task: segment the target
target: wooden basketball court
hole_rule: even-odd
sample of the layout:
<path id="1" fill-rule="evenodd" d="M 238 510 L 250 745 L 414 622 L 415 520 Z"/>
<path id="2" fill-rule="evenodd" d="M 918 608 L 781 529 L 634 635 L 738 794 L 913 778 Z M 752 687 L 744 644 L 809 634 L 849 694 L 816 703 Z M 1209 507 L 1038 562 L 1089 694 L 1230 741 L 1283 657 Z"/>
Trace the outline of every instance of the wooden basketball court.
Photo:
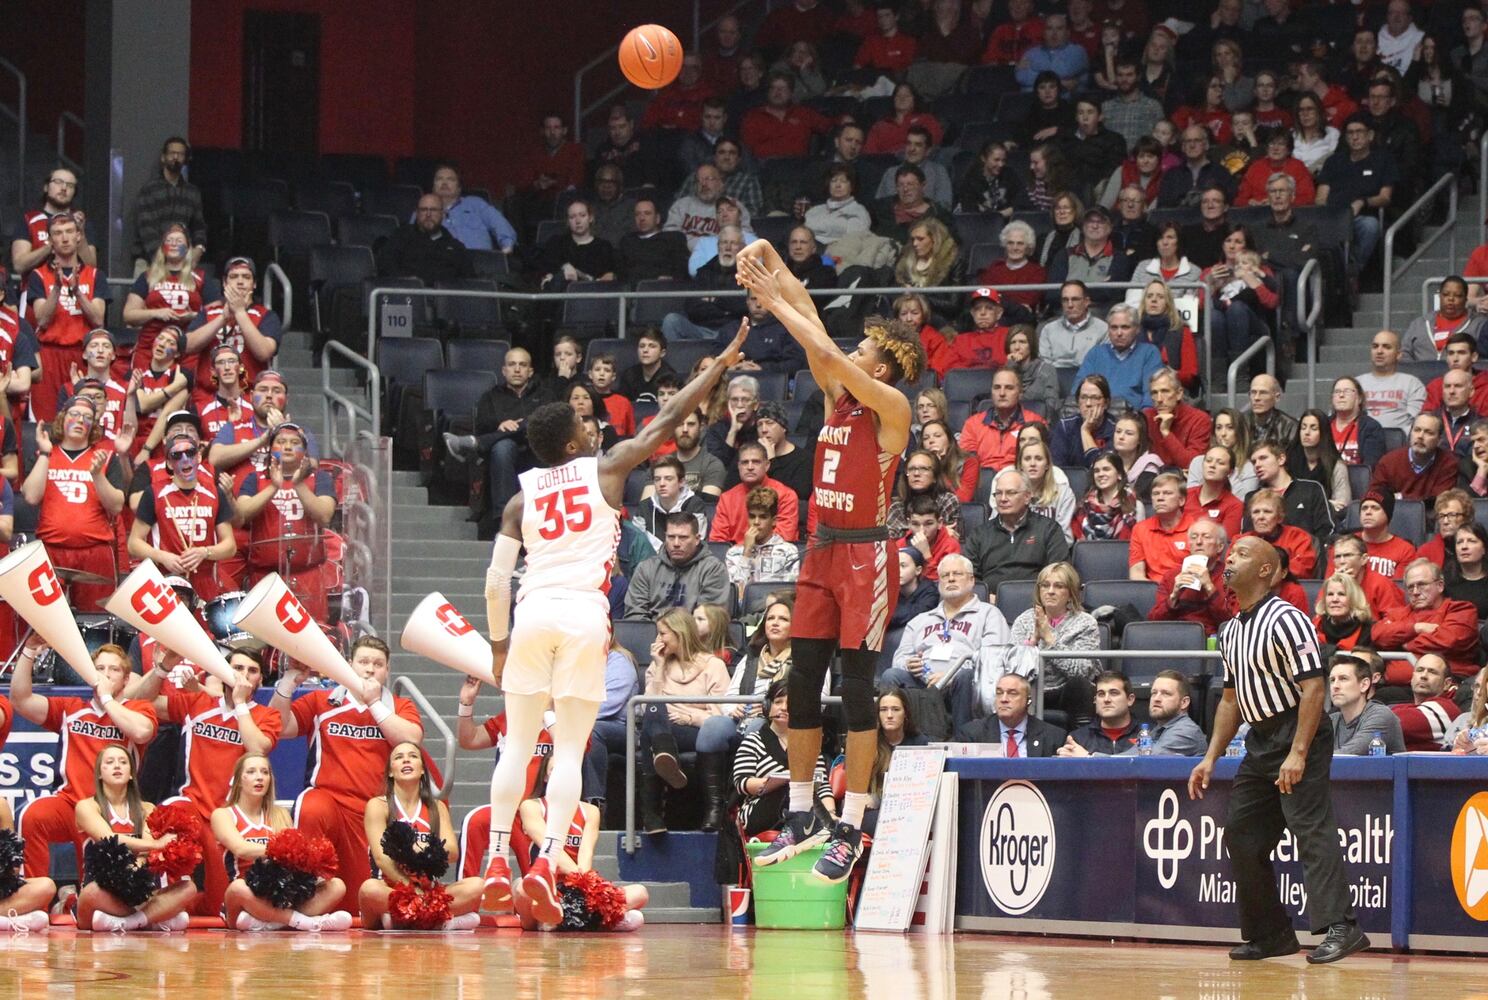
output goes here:
<path id="1" fill-rule="evenodd" d="M 1412 997 L 1488 997 L 1488 963 L 1473 957 L 1408 957 L 1377 953 L 1358 955 L 1334 966 L 1309 967 L 1301 956 L 1258 963 L 1232 963 L 1220 947 L 1127 944 L 973 934 L 908 936 L 656 925 L 632 934 L 553 934 L 489 931 L 443 934 L 353 932 L 324 935 L 193 931 L 185 935 L 52 933 L 0 940 L 0 996 L 80 996 L 137 1000 L 148 994 L 250 1000 L 268 996 L 360 1000 L 418 1000 L 422 998 L 544 998 L 667 997 L 910 1000 L 923 997 L 1033 1000 L 1085 996 L 1279 1000 L 1350 1000 Z"/>

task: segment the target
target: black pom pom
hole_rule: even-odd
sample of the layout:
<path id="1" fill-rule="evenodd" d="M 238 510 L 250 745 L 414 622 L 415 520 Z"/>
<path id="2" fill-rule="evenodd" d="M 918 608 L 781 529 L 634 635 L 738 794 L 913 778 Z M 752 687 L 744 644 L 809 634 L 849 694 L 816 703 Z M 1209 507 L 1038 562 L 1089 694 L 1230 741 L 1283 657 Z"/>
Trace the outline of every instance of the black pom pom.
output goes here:
<path id="1" fill-rule="evenodd" d="M 314 873 L 296 871 L 266 857 L 259 857 L 243 875 L 245 883 L 253 894 L 278 909 L 298 909 L 314 895 L 317 887 L 317 880 Z"/>
<path id="2" fill-rule="evenodd" d="M 24 841 L 12 830 L 0 830 L 0 899 L 5 899 L 15 894 L 26 883 L 22 870 L 24 859 Z"/>
<path id="3" fill-rule="evenodd" d="M 442 879 L 448 871 L 449 860 L 443 843 L 415 830 L 412 825 L 402 821 L 393 821 L 388 823 L 381 840 L 381 847 L 384 854 L 393 861 L 408 875 L 421 875 L 435 881 Z"/>
<path id="4" fill-rule="evenodd" d="M 157 875 L 139 861 L 136 855 L 114 835 L 103 840 L 87 843 L 85 850 L 85 880 L 94 882 L 129 906 L 137 908 L 152 896 L 160 886 Z"/>

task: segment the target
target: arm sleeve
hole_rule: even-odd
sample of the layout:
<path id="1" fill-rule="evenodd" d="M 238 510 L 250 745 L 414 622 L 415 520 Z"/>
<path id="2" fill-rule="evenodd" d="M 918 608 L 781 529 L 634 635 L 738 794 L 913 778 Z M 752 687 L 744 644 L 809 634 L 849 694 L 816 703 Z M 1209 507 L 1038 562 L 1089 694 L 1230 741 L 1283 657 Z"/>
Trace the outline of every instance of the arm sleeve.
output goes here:
<path id="1" fill-rule="evenodd" d="M 153 490 L 147 489 L 139 504 L 138 508 L 135 512 L 135 520 L 148 526 L 153 526 L 157 523 L 156 508 L 156 499 Z"/>
<path id="2" fill-rule="evenodd" d="M 319 706 L 324 702 L 325 694 L 323 690 L 309 693 L 293 700 L 290 707 L 295 718 L 297 731 L 302 736 L 308 736 L 312 734 Z"/>
<path id="3" fill-rule="evenodd" d="M 1325 675 L 1316 639 L 1316 632 L 1312 624 L 1300 611 L 1277 616 L 1277 640 L 1290 662 L 1293 678 L 1299 681 Z"/>
<path id="4" fill-rule="evenodd" d="M 282 731 L 282 720 L 279 713 L 262 705 L 254 705 L 250 710 L 253 720 L 263 734 L 270 742 L 270 751 L 278 744 Z"/>

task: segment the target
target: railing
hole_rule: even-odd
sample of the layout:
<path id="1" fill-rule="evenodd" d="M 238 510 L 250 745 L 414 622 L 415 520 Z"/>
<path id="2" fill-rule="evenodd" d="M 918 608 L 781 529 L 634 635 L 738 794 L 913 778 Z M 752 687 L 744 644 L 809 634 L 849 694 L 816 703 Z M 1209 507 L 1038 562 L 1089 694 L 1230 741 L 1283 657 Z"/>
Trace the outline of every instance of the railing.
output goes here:
<path id="1" fill-rule="evenodd" d="M 59 113 L 56 132 L 56 145 L 58 160 L 75 171 L 80 169 L 79 162 L 68 156 L 65 151 L 66 125 L 71 122 L 79 132 L 85 132 L 86 124 L 80 117 L 69 111 Z"/>
<path id="2" fill-rule="evenodd" d="M 263 289 L 263 301 L 266 308 L 274 310 L 273 290 L 275 282 L 282 287 L 284 303 L 282 310 L 278 310 L 283 328 L 287 330 L 291 329 L 292 309 L 293 304 L 292 287 L 287 275 L 277 263 L 271 261 L 266 267 L 264 272 L 266 280 Z"/>
<path id="3" fill-rule="evenodd" d="M 1385 232 L 1383 266 L 1383 324 L 1387 329 L 1392 326 L 1391 306 L 1394 280 L 1402 276 L 1444 233 L 1449 239 L 1449 258 L 1456 259 L 1456 228 L 1458 208 L 1458 188 L 1455 175 L 1449 173 L 1443 175 L 1404 212 Z M 1414 253 L 1401 264 L 1397 271 L 1393 266 L 1395 236 L 1404 226 L 1432 204 L 1444 187 L 1449 194 L 1447 223 L 1422 241 Z"/>
<path id="4" fill-rule="evenodd" d="M 1266 355 L 1266 367 L 1268 371 L 1275 372 L 1276 349 L 1273 336 L 1265 336 L 1251 343 L 1230 365 L 1227 371 L 1227 393 L 1230 408 L 1236 407 L 1236 398 L 1238 374 L 1243 366 L 1248 366 L 1250 359 L 1259 352 L 1264 351 Z"/>
<path id="5" fill-rule="evenodd" d="M 383 297 L 414 298 L 470 298 L 542 303 L 555 303 L 567 300 L 614 300 L 617 305 L 615 336 L 625 339 L 628 326 L 628 305 L 632 300 L 688 298 L 690 294 L 673 291 L 635 291 L 621 287 L 600 292 L 558 293 L 530 293 L 503 291 L 425 288 L 394 288 L 378 286 L 370 290 L 368 297 L 368 357 L 375 363 L 380 324 L 377 303 Z M 909 290 L 924 294 L 954 293 L 967 294 L 984 285 L 958 285 L 908 289 L 902 286 L 805 289 L 812 298 L 831 298 L 863 296 L 898 296 Z M 1201 353 L 1201 365 L 1206 391 L 1213 391 L 1212 349 L 1212 309 L 1202 307 L 1197 348 Z M 1127 291 L 1145 289 L 1146 282 L 1087 282 L 1086 287 L 1093 291 Z M 998 285 L 1000 293 L 1028 291 L 1057 291 L 1061 286 L 1057 283 Z M 1172 282 L 1167 285 L 1174 292 L 1200 291 L 1208 287 L 1199 282 Z M 711 298 L 742 298 L 747 294 L 742 288 L 707 292 Z"/>
<path id="6" fill-rule="evenodd" d="M 431 723 L 440 732 L 445 744 L 445 751 L 441 769 L 442 781 L 436 793 L 438 799 L 447 801 L 454 784 L 455 762 L 457 742 L 454 734 L 412 680 L 405 676 L 394 677 L 391 687 L 395 694 L 401 693 L 416 704 L 425 723 Z"/>
<path id="7" fill-rule="evenodd" d="M 375 442 L 381 431 L 381 379 L 379 367 L 335 339 L 325 345 L 321 353 L 322 395 L 325 427 L 330 453 L 341 457 L 354 440 L 363 435 Z M 369 395 L 369 404 L 365 407 L 331 387 L 332 355 L 336 355 L 365 371 Z M 337 414 L 346 413 L 348 424 L 347 440 L 344 448 L 337 432 L 338 426 Z M 359 431 L 356 425 L 359 417 L 368 423 L 369 429 Z"/>
<path id="8" fill-rule="evenodd" d="M 588 115 L 608 104 L 631 86 L 624 82 L 618 84 L 586 105 L 582 95 L 584 79 L 589 72 L 606 63 L 617 59 L 618 44 L 607 49 L 578 69 L 574 76 L 572 139 L 581 142 L 583 123 Z M 700 53 L 703 32 L 713 27 L 724 17 L 754 4 L 757 0 L 738 0 L 705 25 L 702 21 L 701 0 L 693 0 L 692 43 L 687 51 Z M 772 5 L 771 0 L 765 0 L 764 8 L 767 13 Z M 734 122 L 731 126 L 737 130 L 739 123 Z"/>
<path id="9" fill-rule="evenodd" d="M 0 58 L 0 68 L 16 80 L 17 88 L 17 101 L 14 108 L 0 103 L 0 114 L 16 123 L 18 160 L 17 167 L 18 207 L 23 216 L 31 197 L 26 182 L 27 102 L 27 93 L 28 87 L 26 75 L 10 61 Z"/>
<path id="10" fill-rule="evenodd" d="M 1297 322 L 1307 342 L 1308 394 L 1308 408 L 1315 408 L 1317 383 L 1316 370 L 1318 351 L 1318 333 L 1317 322 L 1321 314 L 1323 302 L 1320 265 L 1317 257 L 1312 257 L 1305 263 L 1298 280 Z"/>

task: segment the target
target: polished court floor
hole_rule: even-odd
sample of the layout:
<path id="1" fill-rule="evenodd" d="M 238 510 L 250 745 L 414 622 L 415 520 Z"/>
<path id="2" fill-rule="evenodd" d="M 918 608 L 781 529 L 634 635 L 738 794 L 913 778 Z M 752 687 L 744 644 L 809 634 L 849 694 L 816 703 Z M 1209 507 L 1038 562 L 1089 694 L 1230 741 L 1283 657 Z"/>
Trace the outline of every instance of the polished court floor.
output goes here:
<path id="1" fill-rule="evenodd" d="M 0 938 L 0 998 L 42 997 L 139 998 L 149 997 L 417 1000 L 424 998 L 580 998 L 665 997 L 681 1000 L 743 997 L 908 1000 L 919 997 L 1000 1000 L 1159 998 L 1357 1000 L 1368 998 L 1488 998 L 1488 960 L 1470 957 L 1402 957 L 1380 953 L 1357 956 L 1333 967 L 1309 968 L 1301 956 L 1257 964 L 1230 963 L 1220 947 L 1114 944 L 969 934 L 942 937 L 741 930 L 718 926 L 655 926 L 630 935 L 524 934 L 512 930 L 454 934 L 235 934 L 197 930 L 185 935 L 89 935 L 66 931 L 14 939 Z"/>

